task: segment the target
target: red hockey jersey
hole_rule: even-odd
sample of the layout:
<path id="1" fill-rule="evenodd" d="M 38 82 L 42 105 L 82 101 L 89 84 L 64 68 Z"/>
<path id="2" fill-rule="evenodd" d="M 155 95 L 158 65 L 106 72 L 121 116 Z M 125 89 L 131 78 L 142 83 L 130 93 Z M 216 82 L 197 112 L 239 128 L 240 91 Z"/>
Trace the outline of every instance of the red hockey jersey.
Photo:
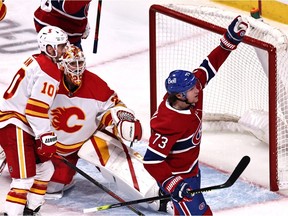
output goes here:
<path id="1" fill-rule="evenodd" d="M 58 88 L 59 82 L 61 78 L 61 73 L 57 66 L 50 58 L 43 54 L 37 54 L 28 58 L 16 74 L 7 90 L 6 90 L 0 103 L 0 128 L 2 128 L 9 124 L 14 124 L 33 136 L 37 138 L 43 133 L 52 130 L 48 114 L 48 112 L 52 103 Z"/>
<path id="2" fill-rule="evenodd" d="M 168 178 L 174 175 L 179 175 L 185 178 L 197 175 L 199 170 L 198 165 L 198 160 L 200 148 L 202 132 L 202 117 L 203 91 L 200 91 L 198 96 L 199 98 L 198 102 L 192 108 L 185 110 L 177 110 L 170 106 L 167 100 L 167 96 L 165 96 L 158 109 L 151 119 L 150 126 L 151 124 L 152 133 L 149 141 L 149 145 L 144 158 L 145 169 L 161 184 Z M 196 76 L 203 87 L 204 88 L 215 75 L 219 68 L 228 56 L 230 52 L 225 50 L 219 46 L 214 49 L 202 63 L 199 68 L 193 71 Z"/>
<path id="3" fill-rule="evenodd" d="M 37 33 L 45 26 L 50 25 L 56 26 L 64 30 L 68 35 L 70 43 L 75 43 L 81 40 L 81 38 L 85 30 L 88 20 L 87 20 L 89 5 L 92 0 L 83 0 L 79 1 L 75 0 L 62 0 L 58 1 L 52 1 L 52 12 L 47 12 L 43 10 L 39 7 L 34 13 L 34 20 Z"/>
<path id="4" fill-rule="evenodd" d="M 61 81 L 58 92 L 53 103 L 49 114 L 52 124 L 54 130 L 57 135 L 58 141 L 56 145 L 58 153 L 65 155 L 71 154 L 79 150 L 85 141 L 90 138 L 97 129 L 103 125 L 110 125 L 112 122 L 112 118 L 110 114 L 110 109 L 116 105 L 124 105 L 118 98 L 117 94 L 112 90 L 109 87 L 106 82 L 96 75 L 86 70 L 83 72 L 82 84 L 75 92 L 71 93 L 65 85 L 64 81 Z"/>

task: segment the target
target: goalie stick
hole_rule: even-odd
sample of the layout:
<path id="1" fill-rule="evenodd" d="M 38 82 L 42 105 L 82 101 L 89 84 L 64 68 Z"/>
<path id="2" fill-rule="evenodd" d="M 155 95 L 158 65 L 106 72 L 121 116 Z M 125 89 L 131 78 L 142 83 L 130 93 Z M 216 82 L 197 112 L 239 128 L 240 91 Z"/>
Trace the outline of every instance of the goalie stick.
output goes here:
<path id="1" fill-rule="evenodd" d="M 80 169 L 75 165 L 70 162 L 65 158 L 59 155 L 54 155 L 54 156 L 63 162 L 68 166 L 73 169 L 78 173 L 84 177 L 92 183 L 97 186 L 105 192 L 107 193 L 114 198 L 120 202 L 127 203 L 123 199 L 109 189 L 94 179 L 89 175 Z M 132 206 L 130 206 L 129 204 L 125 206 L 129 207 L 128 208 L 138 215 L 144 215 L 144 214 Z"/>
<path id="2" fill-rule="evenodd" d="M 6 158 L 1 162 L 0 167 L 0 177 L 5 167 L 6 163 Z"/>
<path id="3" fill-rule="evenodd" d="M 214 190 L 226 188 L 232 186 L 243 172 L 246 168 L 250 162 L 250 157 L 248 156 L 244 156 L 240 161 L 226 182 L 222 184 L 203 188 L 198 189 L 190 192 L 191 194 L 195 194 L 199 193 L 212 191 Z M 141 203 L 144 202 L 149 202 L 153 201 L 158 200 L 170 199 L 170 194 L 169 194 L 162 196 L 158 196 L 147 198 L 136 200 L 119 203 L 114 204 L 110 204 L 97 207 L 89 208 L 83 210 L 84 213 L 88 213 L 97 211 L 106 210 L 113 208 L 121 207 L 123 206 Z"/>
<path id="4" fill-rule="evenodd" d="M 97 14 L 96 18 L 95 33 L 94 37 L 93 52 L 94 54 L 97 53 L 98 43 L 99 36 L 100 22 L 101 13 L 102 5 L 102 0 L 98 0 Z"/>

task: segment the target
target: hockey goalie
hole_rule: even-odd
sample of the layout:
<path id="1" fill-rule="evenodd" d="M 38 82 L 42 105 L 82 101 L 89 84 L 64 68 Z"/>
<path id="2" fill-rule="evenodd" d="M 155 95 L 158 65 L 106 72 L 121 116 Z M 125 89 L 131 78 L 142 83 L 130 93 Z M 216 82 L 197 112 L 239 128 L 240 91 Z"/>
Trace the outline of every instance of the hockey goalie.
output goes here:
<path id="1" fill-rule="evenodd" d="M 50 118 L 54 131 L 57 136 L 57 153 L 65 158 L 72 164 L 76 165 L 79 157 L 91 163 L 96 166 L 107 180 L 116 184 L 121 192 L 128 193 L 131 199 L 138 199 L 153 196 L 158 196 L 159 190 L 157 183 L 148 173 L 143 166 L 141 156 L 123 143 L 130 143 L 136 140 L 140 140 L 142 136 L 142 128 L 139 120 L 136 119 L 133 111 L 127 108 L 123 102 L 119 100 L 117 94 L 108 87 L 107 83 L 95 74 L 86 69 L 86 62 L 83 52 L 77 47 L 73 45 L 68 45 L 60 66 L 64 76 L 53 104 L 50 109 Z M 55 157 L 52 159 L 55 169 L 55 171 L 48 186 L 46 199 L 56 194 L 63 194 L 63 191 L 73 185 L 73 178 L 76 173 L 76 171 L 65 164 L 61 159 Z M 148 203 L 153 210 L 159 210 L 159 202 Z M 104 128 L 106 133 L 101 132 Z M 144 204 L 147 208 L 148 204 Z"/>

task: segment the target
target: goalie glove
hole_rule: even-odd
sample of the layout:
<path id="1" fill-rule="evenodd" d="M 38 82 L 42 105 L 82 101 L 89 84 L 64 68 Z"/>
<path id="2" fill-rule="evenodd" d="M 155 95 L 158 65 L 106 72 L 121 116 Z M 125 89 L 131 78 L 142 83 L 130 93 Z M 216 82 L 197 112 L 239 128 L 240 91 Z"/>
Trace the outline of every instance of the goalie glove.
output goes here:
<path id="1" fill-rule="evenodd" d="M 111 109 L 111 114 L 113 122 L 117 129 L 118 133 L 120 137 L 127 141 L 133 142 L 135 139 L 139 141 L 141 139 L 142 135 L 142 129 L 141 124 L 139 120 L 135 119 L 134 112 L 131 110 L 127 108 L 123 107 L 115 107 Z"/>
<path id="2" fill-rule="evenodd" d="M 53 132 L 48 132 L 40 135 L 39 139 L 36 139 L 37 150 L 37 154 L 41 157 L 41 162 L 43 162 L 50 159 L 56 153 L 56 149 L 57 137 Z"/>
<path id="3" fill-rule="evenodd" d="M 220 40 L 220 46 L 224 49 L 231 51 L 236 49 L 238 44 L 241 42 L 248 28 L 248 24 L 241 19 L 243 18 L 239 15 L 234 19 L 228 27 L 222 38 Z"/>

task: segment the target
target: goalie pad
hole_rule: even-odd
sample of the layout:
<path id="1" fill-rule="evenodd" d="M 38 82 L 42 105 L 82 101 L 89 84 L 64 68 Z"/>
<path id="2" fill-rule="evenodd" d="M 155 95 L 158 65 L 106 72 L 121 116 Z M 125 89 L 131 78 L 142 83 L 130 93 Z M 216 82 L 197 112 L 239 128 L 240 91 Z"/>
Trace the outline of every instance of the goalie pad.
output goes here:
<path id="1" fill-rule="evenodd" d="M 131 200 L 136 199 L 141 199 L 159 195 L 159 187 L 154 179 L 146 170 L 143 165 L 143 157 L 137 152 L 123 144 L 118 140 L 102 132 L 98 131 L 94 135 L 94 137 L 84 143 L 78 153 L 79 157 L 91 163 L 99 168 L 104 178 L 108 181 L 116 184 L 118 190 L 128 195 Z M 146 208 L 148 207 L 156 211 L 158 211 L 160 205 L 160 201 L 154 201 L 150 203 L 141 203 L 140 205 Z"/>
<path id="2" fill-rule="evenodd" d="M 112 119 L 117 128 L 117 131 L 120 137 L 127 141 L 133 142 L 135 139 L 139 141 L 141 139 L 142 135 L 142 129 L 140 121 L 135 118 L 134 113 L 133 111 L 125 107 L 119 106 L 118 106 L 111 109 L 111 113 Z"/>

